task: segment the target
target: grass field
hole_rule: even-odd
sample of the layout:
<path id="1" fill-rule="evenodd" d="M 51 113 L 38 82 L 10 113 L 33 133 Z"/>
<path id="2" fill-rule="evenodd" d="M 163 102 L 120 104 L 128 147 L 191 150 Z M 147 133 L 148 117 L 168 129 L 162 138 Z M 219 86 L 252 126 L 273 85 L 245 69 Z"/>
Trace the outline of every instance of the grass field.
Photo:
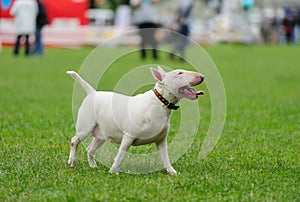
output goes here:
<path id="1" fill-rule="evenodd" d="M 197 158 L 205 133 L 210 120 L 209 96 L 200 97 L 199 104 L 203 109 L 199 133 L 191 147 L 173 166 L 180 173 L 175 176 L 169 176 L 163 171 L 147 174 L 133 175 L 124 173 L 113 175 L 108 173 L 108 168 L 100 164 L 96 170 L 88 167 L 84 145 L 79 146 L 77 166 L 71 170 L 67 164 L 70 139 L 75 132 L 72 116 L 72 92 L 74 81 L 66 75 L 65 71 L 71 68 L 77 71 L 92 48 L 74 49 L 47 49 L 45 58 L 26 58 L 22 56 L 14 59 L 11 48 L 4 48 L 0 55 L 0 201 L 202 201 L 300 201 L 300 68 L 300 47 L 252 46 L 240 46 L 223 45 L 205 47 L 217 66 L 223 79 L 227 97 L 227 116 L 223 133 L 216 147 L 210 155 L 202 161 Z M 131 56 L 132 59 L 122 63 L 121 66 L 134 67 L 143 62 Z M 115 78 L 107 78 L 103 83 L 103 89 L 109 89 Z M 170 136 L 175 133 L 177 119 L 174 113 L 173 126 Z M 169 62 L 169 66 L 182 67 L 180 62 Z M 155 151 L 153 146 L 144 147 Z M 144 63 L 154 63 L 150 59 Z"/>

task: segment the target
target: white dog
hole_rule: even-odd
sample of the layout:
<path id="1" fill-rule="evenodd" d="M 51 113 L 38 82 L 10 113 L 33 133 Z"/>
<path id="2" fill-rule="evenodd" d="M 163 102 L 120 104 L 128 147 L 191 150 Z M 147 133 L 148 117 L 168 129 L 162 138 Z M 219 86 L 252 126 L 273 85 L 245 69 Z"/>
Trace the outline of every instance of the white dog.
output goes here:
<path id="1" fill-rule="evenodd" d="M 76 127 L 76 133 L 71 142 L 71 149 L 68 163 L 71 167 L 75 166 L 77 145 L 92 132 L 93 139 L 87 149 L 89 166 L 93 168 L 97 166 L 94 159 L 95 151 L 106 141 L 116 142 L 121 144 L 119 148 L 117 156 L 114 158 L 114 162 L 109 172 L 118 174 L 120 165 L 125 157 L 127 151 L 131 145 L 137 146 L 151 143 L 155 143 L 157 147 L 159 155 L 167 172 L 171 174 L 176 174 L 175 169 L 171 166 L 170 161 L 168 156 L 166 139 L 169 129 L 171 110 L 179 108 L 175 104 L 182 98 L 187 98 L 193 100 L 197 99 L 198 95 L 205 93 L 202 91 L 197 91 L 190 87 L 203 83 L 204 77 L 200 73 L 182 70 L 174 70 L 166 73 L 161 67 L 156 68 L 158 69 L 150 68 L 152 74 L 157 81 L 153 90 L 134 96 L 128 96 L 112 92 L 96 91 L 74 71 L 67 71 L 67 73 L 75 79 L 82 87 L 86 91 L 87 95 L 79 109 Z"/>

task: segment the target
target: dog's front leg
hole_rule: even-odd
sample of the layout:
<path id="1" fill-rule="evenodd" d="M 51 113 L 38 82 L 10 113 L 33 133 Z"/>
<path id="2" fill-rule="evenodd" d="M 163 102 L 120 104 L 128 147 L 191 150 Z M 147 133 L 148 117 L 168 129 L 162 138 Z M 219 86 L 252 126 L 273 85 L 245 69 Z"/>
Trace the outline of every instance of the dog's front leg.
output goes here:
<path id="1" fill-rule="evenodd" d="M 166 138 L 163 139 L 163 140 L 157 143 L 156 142 L 158 152 L 161 159 L 163 163 L 164 167 L 169 174 L 173 175 L 177 173 L 175 169 L 172 166 L 169 159 L 167 145 Z"/>
<path id="2" fill-rule="evenodd" d="M 119 168 L 129 148 L 132 143 L 133 143 L 134 139 L 131 137 L 126 136 L 128 135 L 124 135 L 122 139 L 120 147 L 116 156 L 114 159 L 114 162 L 112 166 L 109 171 L 110 173 L 114 173 L 118 174 L 119 170 Z"/>

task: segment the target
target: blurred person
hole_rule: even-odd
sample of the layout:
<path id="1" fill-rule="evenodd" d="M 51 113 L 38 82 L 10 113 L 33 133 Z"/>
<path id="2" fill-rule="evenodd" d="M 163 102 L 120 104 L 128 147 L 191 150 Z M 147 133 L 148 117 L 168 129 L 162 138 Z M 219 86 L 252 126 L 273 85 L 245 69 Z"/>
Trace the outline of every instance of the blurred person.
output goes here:
<path id="1" fill-rule="evenodd" d="M 269 18 L 267 18 L 264 16 L 261 22 L 260 27 L 260 31 L 263 43 L 268 43 L 269 32 L 270 28 L 270 23 L 268 19 Z"/>
<path id="2" fill-rule="evenodd" d="M 178 8 L 175 15 L 175 22 L 171 28 L 183 36 L 177 37 L 176 38 L 176 42 L 170 54 L 170 58 L 174 60 L 174 54 L 178 53 L 179 51 L 181 61 L 184 61 L 184 55 L 185 49 L 188 44 L 188 37 L 190 33 L 189 20 L 190 16 L 193 6 L 193 0 L 186 0 L 184 1 L 180 1 Z"/>
<path id="3" fill-rule="evenodd" d="M 293 19 L 291 14 L 289 13 L 287 13 L 283 19 L 282 22 L 282 27 L 285 34 L 286 41 L 288 44 L 293 43 L 293 39 L 294 29 L 295 24 L 294 19 Z"/>
<path id="4" fill-rule="evenodd" d="M 274 33 L 276 30 L 276 21 L 275 17 L 273 18 L 268 17 L 264 16 L 263 20 L 262 18 L 260 29 L 263 43 L 267 44 L 276 42 L 275 41 L 275 38 Z"/>
<path id="5" fill-rule="evenodd" d="M 2 50 L 2 43 L 1 34 L 0 37 L 0 53 Z M 0 24 L 1 22 L 1 14 L 0 16 Z M 1 5 L 1 4 L 0 3 L 0 5 Z"/>
<path id="6" fill-rule="evenodd" d="M 158 0 L 131 0 L 130 2 L 131 6 L 135 9 L 133 17 L 134 22 L 139 29 L 139 33 L 141 37 L 140 47 L 141 49 L 141 58 L 144 59 L 146 58 L 146 45 L 150 44 L 152 48 L 152 55 L 153 59 L 158 59 L 157 50 L 158 43 L 155 37 L 156 28 L 160 27 L 159 26 L 158 19 L 158 13 L 155 5 L 160 1 Z M 152 29 L 147 29 L 147 28 L 151 28 Z"/>
<path id="7" fill-rule="evenodd" d="M 294 30 L 293 35 L 293 39 L 294 43 L 299 43 L 300 41 L 300 12 L 299 10 L 295 8 L 292 13 L 293 14 Z"/>
<path id="8" fill-rule="evenodd" d="M 38 11 L 38 6 L 35 0 L 16 0 L 13 5 L 10 11 L 10 14 L 15 17 L 16 34 L 17 34 L 16 40 L 15 42 L 13 54 L 16 56 L 19 54 L 19 51 L 21 40 L 24 36 L 25 38 L 25 55 L 28 56 L 29 54 L 29 50 L 30 46 L 29 41 L 29 36 L 35 32 L 36 22 L 36 18 Z"/>
<path id="9" fill-rule="evenodd" d="M 36 0 L 38 7 L 38 13 L 36 19 L 35 39 L 35 41 L 34 48 L 31 53 L 33 55 L 43 56 L 44 54 L 44 47 L 42 39 L 42 30 L 44 26 L 48 24 L 48 20 L 46 12 L 44 5 L 40 0 Z"/>
<path id="10" fill-rule="evenodd" d="M 122 32 L 126 30 L 130 27 L 131 19 L 131 6 L 122 4 L 118 6 L 116 11 L 115 14 L 115 27 L 116 27 L 118 31 Z"/>

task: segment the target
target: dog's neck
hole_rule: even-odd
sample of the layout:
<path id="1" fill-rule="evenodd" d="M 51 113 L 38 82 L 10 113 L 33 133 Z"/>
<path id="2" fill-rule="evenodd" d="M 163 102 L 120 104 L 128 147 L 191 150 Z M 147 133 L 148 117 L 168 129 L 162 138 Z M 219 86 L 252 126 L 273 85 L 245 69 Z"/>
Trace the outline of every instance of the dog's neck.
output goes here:
<path id="1" fill-rule="evenodd" d="M 163 86 L 159 84 L 156 84 L 153 91 L 154 91 L 154 93 L 159 100 L 166 105 L 168 105 L 165 103 L 170 103 L 172 107 L 173 105 L 175 108 L 170 107 L 172 108 L 167 107 L 170 109 L 178 109 L 178 107 L 174 105 L 179 102 L 179 99 Z"/>

